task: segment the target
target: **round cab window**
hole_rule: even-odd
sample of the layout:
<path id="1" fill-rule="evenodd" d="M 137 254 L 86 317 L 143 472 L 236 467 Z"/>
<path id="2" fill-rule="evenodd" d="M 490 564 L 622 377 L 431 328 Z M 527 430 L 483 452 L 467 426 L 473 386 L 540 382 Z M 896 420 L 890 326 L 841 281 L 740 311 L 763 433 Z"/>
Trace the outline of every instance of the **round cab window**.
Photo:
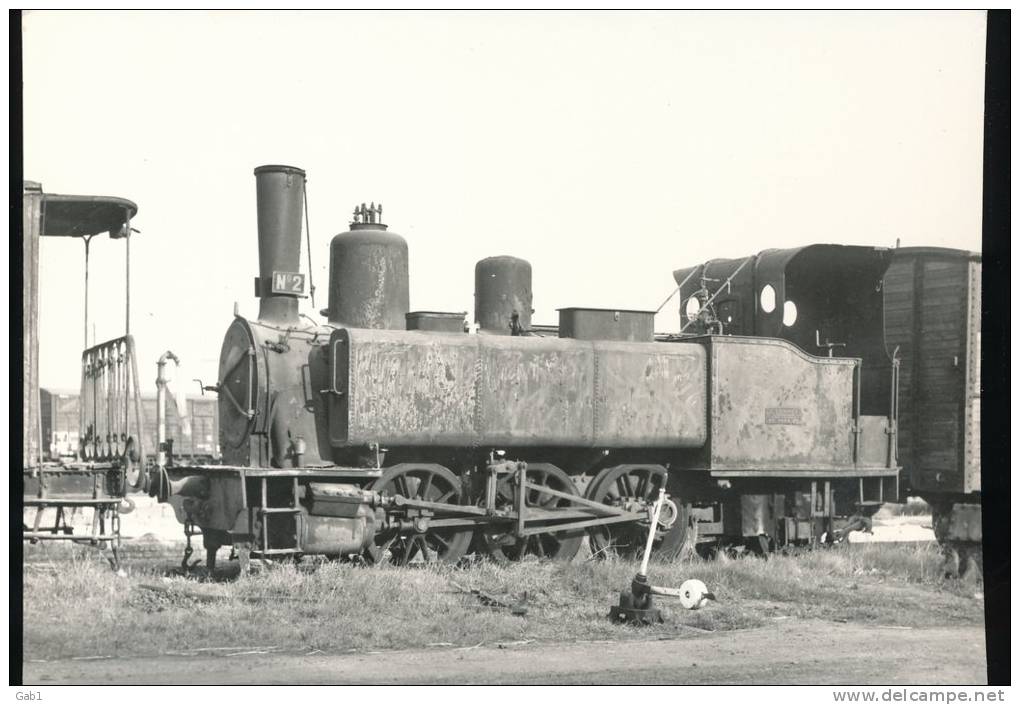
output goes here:
<path id="1" fill-rule="evenodd" d="M 761 289 L 760 296 L 760 305 L 762 310 L 766 313 L 772 313 L 776 307 L 776 294 L 775 290 L 772 286 L 767 284 Z"/>
<path id="2" fill-rule="evenodd" d="M 688 319 L 692 320 L 696 318 L 701 308 L 700 303 L 695 296 L 691 296 L 687 301 L 685 308 L 685 312 Z"/>
<path id="3" fill-rule="evenodd" d="M 792 301 L 785 301 L 783 309 L 783 325 L 787 327 L 791 327 L 795 324 L 798 314 L 796 304 Z"/>

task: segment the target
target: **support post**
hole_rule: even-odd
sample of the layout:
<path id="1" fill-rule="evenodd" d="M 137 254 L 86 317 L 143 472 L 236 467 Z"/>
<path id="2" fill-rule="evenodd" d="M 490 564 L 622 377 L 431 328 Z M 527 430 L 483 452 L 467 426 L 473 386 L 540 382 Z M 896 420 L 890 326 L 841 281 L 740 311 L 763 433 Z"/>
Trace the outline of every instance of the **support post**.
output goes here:
<path id="1" fill-rule="evenodd" d="M 179 359 L 170 351 L 166 351 L 157 361 L 157 377 L 156 381 L 157 389 L 156 417 L 157 431 L 157 467 L 162 473 L 166 468 L 167 464 L 166 441 L 166 397 L 168 382 L 165 371 L 168 360 L 172 360 L 179 365 Z"/>
<path id="2" fill-rule="evenodd" d="M 89 266 L 90 244 L 92 236 L 83 236 L 85 261 L 84 272 L 84 307 L 83 340 L 83 349 L 89 349 L 88 336 L 89 302 Z"/>
<path id="3" fill-rule="evenodd" d="M 125 336 L 130 335 L 130 248 L 131 234 L 130 215 L 128 215 L 126 225 L 125 223 L 126 251 L 125 264 L 126 268 L 125 297 Z"/>
<path id="4" fill-rule="evenodd" d="M 517 479 L 516 506 L 517 514 L 517 535 L 520 536 L 524 530 L 525 526 L 525 520 L 526 484 L 526 475 L 527 465 L 523 462 L 518 462 Z"/>

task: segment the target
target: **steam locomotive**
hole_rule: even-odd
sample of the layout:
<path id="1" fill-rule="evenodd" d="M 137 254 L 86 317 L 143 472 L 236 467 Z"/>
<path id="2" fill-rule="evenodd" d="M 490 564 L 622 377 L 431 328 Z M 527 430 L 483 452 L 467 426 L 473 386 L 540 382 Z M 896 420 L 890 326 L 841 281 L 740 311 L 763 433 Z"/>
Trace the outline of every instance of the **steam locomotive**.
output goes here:
<path id="1" fill-rule="evenodd" d="M 533 555 L 568 560 L 577 554 L 587 534 L 593 553 L 632 553 L 654 529 L 656 551 L 668 555 L 696 543 L 735 541 L 757 550 L 834 539 L 899 491 L 895 449 L 895 367 L 881 349 L 881 300 L 874 297 L 889 253 L 867 248 L 839 248 L 839 254 L 862 261 L 843 282 L 859 306 L 843 313 L 849 357 L 807 355 L 799 341 L 728 334 L 719 318 L 704 329 L 655 338 L 652 311 L 560 308 L 558 326 L 532 326 L 531 266 L 517 257 L 488 257 L 475 267 L 475 333 L 465 331 L 463 312 L 409 311 L 407 242 L 381 222 L 382 206 L 358 206 L 349 230 L 331 241 L 328 307 L 322 324 L 298 313 L 305 280 L 299 269 L 305 173 L 296 167 L 271 165 L 255 168 L 260 272 L 254 287 L 261 306 L 255 320 L 236 315 L 223 340 L 217 385 L 222 465 L 160 463 L 142 478 L 152 494 L 171 504 L 189 536 L 201 532 L 210 569 L 221 546 L 232 546 L 242 562 L 308 555 L 360 556 L 376 562 L 456 561 L 473 550 L 507 561 Z M 837 305 L 802 300 L 801 319 L 838 316 Z M 651 509 L 663 488 L 669 499 L 653 528 Z"/>

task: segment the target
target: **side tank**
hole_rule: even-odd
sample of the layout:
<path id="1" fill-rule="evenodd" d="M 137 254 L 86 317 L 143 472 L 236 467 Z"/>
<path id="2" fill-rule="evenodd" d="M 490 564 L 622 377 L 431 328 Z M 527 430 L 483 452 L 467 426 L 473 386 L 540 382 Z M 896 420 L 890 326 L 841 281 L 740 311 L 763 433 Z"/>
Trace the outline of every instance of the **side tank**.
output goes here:
<path id="1" fill-rule="evenodd" d="M 706 350 L 699 342 L 665 344 L 530 337 L 517 337 L 366 330 L 341 328 L 332 332 L 329 416 L 331 443 L 338 449 L 378 444 L 388 447 L 445 448 L 701 448 L 707 436 L 706 391 Z"/>
<path id="2" fill-rule="evenodd" d="M 486 334 L 511 335 L 514 316 L 516 312 L 519 330 L 529 330 L 531 326 L 532 304 L 532 269 L 530 263 L 525 260 L 510 256 L 492 256 L 479 261 L 475 267 L 475 321 L 479 326 L 479 331 Z"/>
<path id="3" fill-rule="evenodd" d="M 403 237 L 387 230 L 387 226 L 381 222 L 382 206 L 363 204 L 354 210 L 354 218 L 349 231 L 335 236 L 330 244 L 330 264 L 328 318 L 330 325 L 370 329 L 405 330 L 405 316 L 409 310 L 408 246 Z"/>

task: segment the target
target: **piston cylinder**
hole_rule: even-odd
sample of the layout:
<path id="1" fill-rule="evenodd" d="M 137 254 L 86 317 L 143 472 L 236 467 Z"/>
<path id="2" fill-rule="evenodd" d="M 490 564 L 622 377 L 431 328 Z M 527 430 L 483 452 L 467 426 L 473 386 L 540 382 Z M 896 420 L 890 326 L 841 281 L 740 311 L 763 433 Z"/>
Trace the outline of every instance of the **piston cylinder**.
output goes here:
<path id="1" fill-rule="evenodd" d="M 387 226 L 377 220 L 381 213 L 381 205 L 377 210 L 374 205 L 370 208 L 362 207 L 355 210 L 355 221 L 350 224 L 350 231 L 334 236 L 330 248 L 330 265 L 328 319 L 332 325 L 358 328 L 404 330 L 409 303 L 408 247 L 403 237 L 387 230 Z"/>
<path id="2" fill-rule="evenodd" d="M 299 273 L 302 210 L 304 198 L 305 172 L 297 167 L 281 165 L 264 165 L 256 168 L 257 221 L 259 252 L 259 276 L 256 280 L 256 294 L 260 299 L 259 320 L 277 323 L 292 323 L 298 321 L 298 297 L 301 293 L 288 286 L 289 293 L 282 293 L 283 287 L 274 287 L 274 273 L 291 282 L 303 281 Z"/>
<path id="3" fill-rule="evenodd" d="M 532 272 L 530 263 L 525 260 L 510 256 L 494 256 L 479 261 L 475 267 L 475 320 L 479 327 L 479 332 L 500 335 L 511 335 L 516 325 L 519 330 L 529 330 L 531 325 L 532 303 Z"/>

